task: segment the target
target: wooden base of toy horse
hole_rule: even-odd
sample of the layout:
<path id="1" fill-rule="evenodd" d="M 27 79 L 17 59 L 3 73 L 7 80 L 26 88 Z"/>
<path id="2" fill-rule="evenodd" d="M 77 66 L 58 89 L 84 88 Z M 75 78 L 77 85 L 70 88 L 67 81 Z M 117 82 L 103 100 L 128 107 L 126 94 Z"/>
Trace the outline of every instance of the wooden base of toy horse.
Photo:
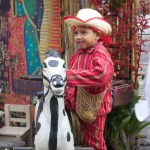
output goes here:
<path id="1" fill-rule="evenodd" d="M 12 150 L 35 150 L 34 147 L 16 147 Z M 87 147 L 75 147 L 75 150 L 95 150 L 93 148 Z"/>

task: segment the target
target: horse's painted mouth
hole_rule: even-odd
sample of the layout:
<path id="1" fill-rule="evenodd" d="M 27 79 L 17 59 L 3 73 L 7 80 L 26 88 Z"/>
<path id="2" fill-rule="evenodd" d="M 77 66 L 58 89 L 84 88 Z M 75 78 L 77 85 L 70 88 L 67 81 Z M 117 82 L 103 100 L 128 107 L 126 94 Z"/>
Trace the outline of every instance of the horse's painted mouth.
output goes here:
<path id="1" fill-rule="evenodd" d="M 56 89 L 58 90 L 53 90 L 54 94 L 57 95 L 63 95 L 64 94 L 64 90 L 60 90 Z"/>

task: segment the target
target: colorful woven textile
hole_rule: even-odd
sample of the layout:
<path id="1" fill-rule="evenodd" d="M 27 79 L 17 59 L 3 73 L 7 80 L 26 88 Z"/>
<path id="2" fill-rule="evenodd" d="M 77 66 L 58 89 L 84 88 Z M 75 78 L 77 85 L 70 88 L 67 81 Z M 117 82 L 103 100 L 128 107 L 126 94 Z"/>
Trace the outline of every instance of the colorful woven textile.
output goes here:
<path id="1" fill-rule="evenodd" d="M 7 45 L 8 41 L 8 37 L 7 34 L 8 36 L 7 25 L 7 16 L 6 12 L 0 11 L 0 64 L 1 68 L 0 75 L 0 88 L 2 89 L 2 93 L 7 93 L 11 90 L 9 90 L 8 73 L 8 68 L 9 64 L 8 57 L 8 49 Z"/>

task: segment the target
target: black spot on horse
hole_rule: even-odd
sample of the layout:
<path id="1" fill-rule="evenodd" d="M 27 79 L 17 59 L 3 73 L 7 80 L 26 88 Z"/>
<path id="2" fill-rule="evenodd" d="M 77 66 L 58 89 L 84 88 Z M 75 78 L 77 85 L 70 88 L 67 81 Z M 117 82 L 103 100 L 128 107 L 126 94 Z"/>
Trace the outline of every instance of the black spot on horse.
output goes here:
<path id="1" fill-rule="evenodd" d="M 56 60 L 50 60 L 48 63 L 50 67 L 57 67 L 59 64 L 60 63 Z"/>
<path id="2" fill-rule="evenodd" d="M 68 131 L 67 136 L 67 141 L 68 143 L 71 139 L 70 133 Z"/>
<path id="3" fill-rule="evenodd" d="M 50 102 L 50 106 L 51 120 L 51 125 L 49 142 L 48 146 L 49 144 L 49 149 L 52 150 L 56 150 L 57 148 L 57 140 L 58 126 L 58 116 L 59 118 L 58 113 L 58 102 L 57 98 L 53 95 L 51 98 Z"/>
<path id="4" fill-rule="evenodd" d="M 64 117 L 66 115 L 65 112 L 64 108 L 63 111 Z"/>

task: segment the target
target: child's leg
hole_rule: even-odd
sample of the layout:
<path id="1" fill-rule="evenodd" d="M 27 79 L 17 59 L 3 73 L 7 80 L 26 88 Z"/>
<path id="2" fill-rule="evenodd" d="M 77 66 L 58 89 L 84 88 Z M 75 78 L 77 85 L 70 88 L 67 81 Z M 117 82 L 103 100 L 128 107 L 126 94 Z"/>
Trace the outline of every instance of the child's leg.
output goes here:
<path id="1" fill-rule="evenodd" d="M 83 133 L 83 135 L 85 142 L 88 144 L 86 145 L 94 148 L 94 150 L 107 150 L 106 148 L 105 141 L 103 136 L 105 123 L 106 119 L 106 115 L 100 115 L 99 117 L 98 115 L 97 121 L 96 119 L 93 123 L 89 124 L 83 123 L 81 120 L 81 126 Z"/>

